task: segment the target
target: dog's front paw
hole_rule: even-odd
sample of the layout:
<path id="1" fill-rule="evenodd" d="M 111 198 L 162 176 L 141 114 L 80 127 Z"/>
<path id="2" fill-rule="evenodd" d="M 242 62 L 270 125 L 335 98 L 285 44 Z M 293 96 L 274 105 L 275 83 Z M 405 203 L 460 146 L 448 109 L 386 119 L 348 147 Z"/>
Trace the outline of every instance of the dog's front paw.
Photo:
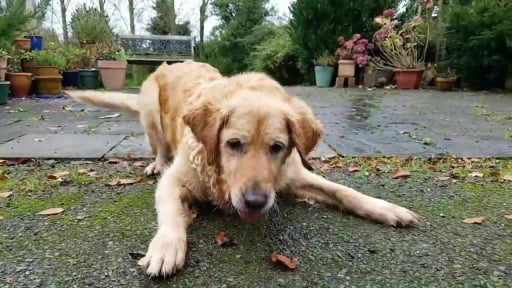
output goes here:
<path id="1" fill-rule="evenodd" d="M 186 237 L 186 233 L 169 232 L 171 233 L 158 232 L 151 242 L 145 256 L 139 260 L 138 265 L 143 267 L 148 275 L 153 276 L 169 276 L 173 274 L 184 266 L 187 246 Z"/>
<path id="2" fill-rule="evenodd" d="M 420 219 L 421 217 L 417 214 L 405 208 L 389 202 L 379 199 L 375 198 L 371 198 L 371 200 L 366 203 L 366 216 L 372 220 L 391 226 L 396 227 L 415 227 L 419 225 Z"/>
<path id="3" fill-rule="evenodd" d="M 146 176 L 159 175 L 163 174 L 164 171 L 167 167 L 168 166 L 164 163 L 160 163 L 157 161 L 150 163 L 146 168 L 145 167 L 144 173 Z"/>

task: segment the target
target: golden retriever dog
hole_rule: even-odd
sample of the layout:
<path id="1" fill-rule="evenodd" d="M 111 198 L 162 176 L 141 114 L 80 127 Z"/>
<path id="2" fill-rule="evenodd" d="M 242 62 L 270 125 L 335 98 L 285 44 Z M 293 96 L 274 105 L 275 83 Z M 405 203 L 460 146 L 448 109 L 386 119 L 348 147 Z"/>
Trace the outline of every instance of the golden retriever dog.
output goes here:
<path id="1" fill-rule="evenodd" d="M 323 135 L 323 128 L 305 102 L 288 94 L 276 81 L 261 73 L 246 73 L 230 77 L 206 75 L 200 76 L 192 70 L 198 66 L 193 63 L 182 63 L 191 69 L 179 77 L 168 76 L 165 85 L 160 86 L 160 113 L 151 117 L 162 118 L 162 132 L 175 158 L 159 179 L 155 194 L 155 203 L 158 227 L 145 255 L 138 263 L 148 275 L 157 276 L 171 275 L 184 266 L 187 249 L 187 229 L 193 219 L 192 205 L 196 202 L 206 201 L 224 209 L 236 212 L 244 222 L 255 222 L 275 205 L 276 195 L 288 195 L 329 205 L 376 222 L 396 227 L 410 227 L 418 225 L 420 217 L 415 213 L 403 207 L 366 195 L 348 187 L 329 181 L 307 169 L 304 161 Z M 162 99 L 167 99 L 168 103 L 162 106 Z M 141 90 L 141 97 L 147 97 Z"/>
<path id="2" fill-rule="evenodd" d="M 96 106 L 129 113 L 138 117 L 145 131 L 146 138 L 151 149 L 152 154 L 156 156 L 156 160 L 145 168 L 145 175 L 161 174 L 169 164 L 173 156 L 173 151 L 177 150 L 177 141 L 172 138 L 182 133 L 172 133 L 168 131 L 178 128 L 173 120 L 179 116 L 172 113 L 180 113 L 183 101 L 180 97 L 184 96 L 183 91 L 191 90 L 202 83 L 222 78 L 218 70 L 207 64 L 188 60 L 183 63 L 169 65 L 165 63 L 161 64 L 142 84 L 139 95 L 117 92 L 85 91 L 66 91 L 67 95 L 78 101 Z M 180 86 L 167 85 L 170 83 L 181 83 Z M 175 108 L 170 109 L 171 105 Z"/>

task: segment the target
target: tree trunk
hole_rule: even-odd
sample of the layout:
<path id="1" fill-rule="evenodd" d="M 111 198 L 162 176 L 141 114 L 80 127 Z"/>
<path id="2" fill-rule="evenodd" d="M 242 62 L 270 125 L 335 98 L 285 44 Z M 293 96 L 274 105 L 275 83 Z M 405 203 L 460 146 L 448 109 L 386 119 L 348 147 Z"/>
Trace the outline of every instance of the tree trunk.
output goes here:
<path id="1" fill-rule="evenodd" d="M 63 30 L 63 34 L 64 42 L 69 42 L 69 37 L 68 30 L 66 12 L 67 14 L 67 9 L 66 0 L 60 0 L 61 21 L 61 22 Z"/>
<path id="2" fill-rule="evenodd" d="M 200 38 L 199 41 L 200 57 L 203 57 L 204 53 L 203 45 L 204 43 L 204 28 L 206 20 L 208 16 L 206 13 L 207 12 L 207 8 L 209 4 L 210 0 L 201 0 L 200 10 L 199 29 Z"/>
<path id="3" fill-rule="evenodd" d="M 134 0 L 128 0 L 129 18 L 130 29 L 130 33 L 134 35 L 135 33 L 135 27 L 134 10 Z"/>
<path id="4" fill-rule="evenodd" d="M 105 4 L 106 0 L 98 0 L 99 5 L 99 9 L 101 13 L 105 14 Z"/>
<path id="5" fill-rule="evenodd" d="M 170 33 L 173 35 L 177 35 L 177 29 L 176 18 L 175 5 L 174 0 L 168 0 L 169 12 L 170 17 L 169 22 L 170 20 Z"/>

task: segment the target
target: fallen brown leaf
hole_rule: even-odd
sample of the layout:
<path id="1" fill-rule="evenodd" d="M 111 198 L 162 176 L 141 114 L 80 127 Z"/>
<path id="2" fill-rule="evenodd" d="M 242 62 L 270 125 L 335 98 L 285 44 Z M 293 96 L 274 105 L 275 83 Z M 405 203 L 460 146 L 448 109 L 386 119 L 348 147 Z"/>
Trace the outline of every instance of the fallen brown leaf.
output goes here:
<path id="1" fill-rule="evenodd" d="M 482 224 L 484 222 L 485 218 L 486 217 L 480 216 L 478 217 L 467 218 L 463 220 L 463 223 L 470 224 Z"/>
<path id="2" fill-rule="evenodd" d="M 130 161 L 134 160 L 133 159 L 130 153 L 128 153 L 125 158 L 125 160 Z"/>
<path id="3" fill-rule="evenodd" d="M 100 178 L 100 174 L 99 176 L 98 172 L 92 170 L 94 169 L 91 168 L 81 168 L 83 169 L 79 169 L 78 173 L 86 175 L 92 178 Z"/>
<path id="4" fill-rule="evenodd" d="M 406 178 L 411 176 L 411 173 L 409 171 L 400 169 L 396 169 L 393 173 L 391 177 L 393 179 Z"/>
<path id="5" fill-rule="evenodd" d="M 507 174 L 503 176 L 502 175 L 502 179 L 509 181 L 512 181 L 512 173 L 508 173 L 510 174 Z"/>
<path id="6" fill-rule="evenodd" d="M 13 195 L 13 192 L 3 192 L 1 193 L 0 194 L 0 199 L 4 199 L 9 197 Z"/>
<path id="7" fill-rule="evenodd" d="M 46 140 L 43 138 L 34 138 L 34 141 L 37 142 L 43 142 Z"/>
<path id="8" fill-rule="evenodd" d="M 116 158 L 109 158 L 107 161 L 108 164 L 116 164 L 122 161 L 120 160 L 122 159 Z"/>
<path id="9" fill-rule="evenodd" d="M 73 108 L 69 105 L 64 105 L 62 108 L 63 110 L 68 111 L 73 111 Z"/>
<path id="10" fill-rule="evenodd" d="M 507 219 L 512 220 L 512 214 L 510 215 L 505 215 L 504 217 Z"/>
<path id="11" fill-rule="evenodd" d="M 234 246 L 238 244 L 238 243 L 236 240 L 236 239 L 226 236 L 225 232 L 220 232 L 220 233 L 216 235 L 216 241 L 217 245 L 221 247 Z"/>
<path id="12" fill-rule="evenodd" d="M 351 173 L 360 171 L 360 167 L 354 166 L 349 166 L 348 169 L 349 173 L 350 171 Z"/>
<path id="13" fill-rule="evenodd" d="M 78 173 L 81 174 L 85 174 L 89 173 L 93 171 L 91 168 L 82 168 L 78 170 Z"/>
<path id="14" fill-rule="evenodd" d="M 137 167 L 142 168 L 146 167 L 146 162 L 144 161 L 136 161 L 138 162 L 134 162 L 132 165 L 133 167 Z"/>
<path id="15" fill-rule="evenodd" d="M 61 171 L 63 172 L 59 172 L 47 175 L 47 179 L 50 180 L 58 180 L 63 178 L 69 175 L 71 173 L 67 171 Z"/>
<path id="16" fill-rule="evenodd" d="M 480 178 L 484 176 L 484 174 L 479 172 L 473 172 L 468 174 L 470 175 L 468 176 L 474 177 L 478 177 Z"/>
<path id="17" fill-rule="evenodd" d="M 11 161 L 3 159 L 0 159 L 0 166 L 13 166 L 15 163 Z"/>
<path id="18" fill-rule="evenodd" d="M 501 175 L 499 171 L 495 170 L 491 170 L 493 171 L 490 171 L 489 175 L 492 177 L 500 177 L 500 175 Z"/>
<path id="19" fill-rule="evenodd" d="M 7 180 L 10 178 L 8 176 L 2 173 L 0 173 L 0 182 L 3 181 Z"/>
<path id="20" fill-rule="evenodd" d="M 443 181 L 447 181 L 453 178 L 449 177 L 450 176 L 440 176 L 436 178 L 438 179 L 436 180 Z"/>
<path id="21" fill-rule="evenodd" d="M 51 208 L 42 211 L 36 214 L 41 215 L 55 215 L 60 214 L 65 211 L 63 208 Z"/>
<path id="22" fill-rule="evenodd" d="M 139 183 L 143 181 L 143 177 L 139 177 L 135 179 L 124 179 L 116 178 L 109 182 L 108 185 L 113 186 L 125 185 L 129 185 Z"/>
<path id="23" fill-rule="evenodd" d="M 277 264 L 279 263 L 283 265 L 287 268 L 291 270 L 295 270 L 297 268 L 297 264 L 295 261 L 288 257 L 278 253 L 273 253 L 271 256 L 271 260 L 272 262 Z"/>
<path id="24" fill-rule="evenodd" d="M 23 165 L 31 161 L 30 160 L 29 158 L 21 158 L 17 160 L 16 163 L 20 165 Z"/>
<path id="25" fill-rule="evenodd" d="M 154 180 L 148 180 L 147 183 L 148 184 L 152 185 L 156 183 L 156 181 Z"/>

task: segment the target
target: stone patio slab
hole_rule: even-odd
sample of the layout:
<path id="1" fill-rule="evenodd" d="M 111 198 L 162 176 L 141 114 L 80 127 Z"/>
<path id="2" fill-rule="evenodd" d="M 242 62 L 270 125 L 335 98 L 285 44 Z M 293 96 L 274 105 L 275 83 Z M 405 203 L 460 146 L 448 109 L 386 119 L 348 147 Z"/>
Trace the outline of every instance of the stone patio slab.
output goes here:
<path id="1" fill-rule="evenodd" d="M 154 157 L 150 152 L 150 147 L 146 140 L 145 135 L 133 136 L 128 137 L 123 140 L 113 149 L 106 154 L 105 157 L 110 158 L 123 158 L 130 154 L 134 158 L 150 158 Z"/>
<path id="2" fill-rule="evenodd" d="M 120 142 L 126 135 L 102 135 L 66 134 L 28 134 L 0 145 L 0 158 L 19 158 L 23 157 L 34 158 L 101 158 Z M 44 142 L 36 142 L 35 139 L 44 139 Z"/>

